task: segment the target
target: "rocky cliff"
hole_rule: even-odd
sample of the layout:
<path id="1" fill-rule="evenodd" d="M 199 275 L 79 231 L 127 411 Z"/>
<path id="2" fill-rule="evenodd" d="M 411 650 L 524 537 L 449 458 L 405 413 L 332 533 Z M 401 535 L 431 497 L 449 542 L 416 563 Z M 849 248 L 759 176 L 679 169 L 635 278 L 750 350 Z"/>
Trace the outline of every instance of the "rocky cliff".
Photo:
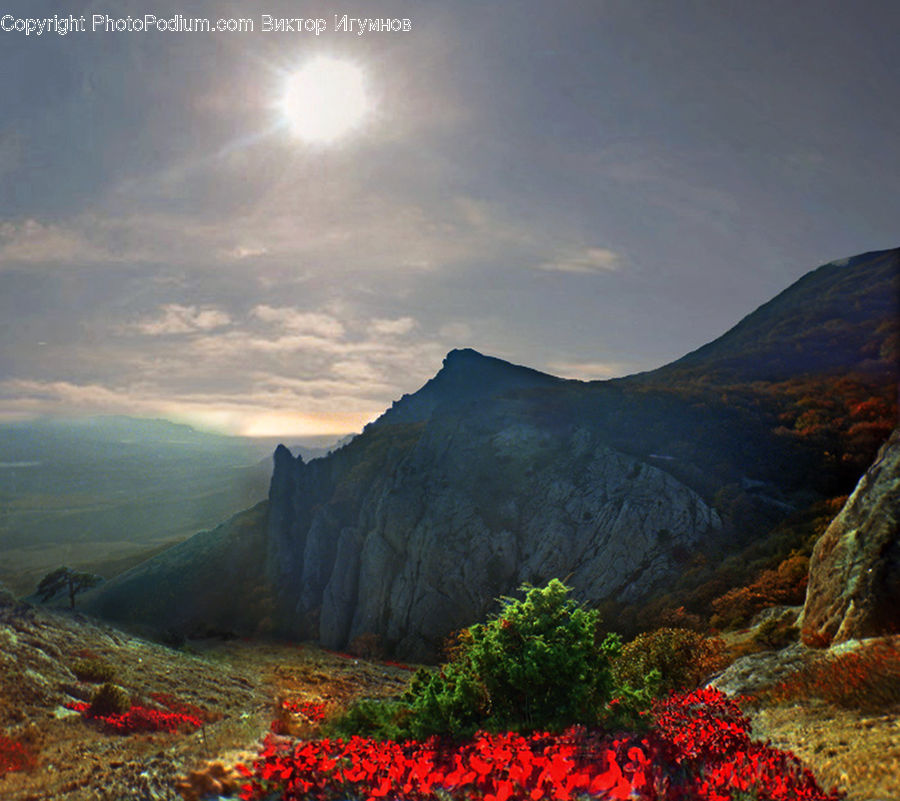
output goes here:
<path id="1" fill-rule="evenodd" d="M 489 427 L 467 415 L 436 418 L 422 432 L 405 432 L 415 439 L 404 452 L 373 465 L 362 495 L 354 496 L 341 480 L 329 485 L 322 463 L 302 464 L 281 451 L 277 458 L 270 502 L 270 542 L 277 556 L 270 563 L 272 581 L 278 588 L 280 621 L 292 635 L 318 637 L 327 647 L 340 648 L 362 633 L 376 633 L 405 657 L 428 657 L 450 631 L 484 617 L 496 598 L 526 581 L 536 583 L 567 575 L 582 597 L 595 600 L 613 595 L 638 600 L 676 569 L 675 553 L 693 548 L 722 527 L 718 514 L 694 491 L 659 468 L 609 448 L 589 428 L 576 428 L 562 436 L 527 421 Z"/>
<path id="2" fill-rule="evenodd" d="M 880 451 L 875 462 L 863 477 L 839 514 L 816 544 L 811 561 L 806 601 L 800 621 L 804 641 L 819 645 L 900 632 L 900 428 L 897 428 Z"/>

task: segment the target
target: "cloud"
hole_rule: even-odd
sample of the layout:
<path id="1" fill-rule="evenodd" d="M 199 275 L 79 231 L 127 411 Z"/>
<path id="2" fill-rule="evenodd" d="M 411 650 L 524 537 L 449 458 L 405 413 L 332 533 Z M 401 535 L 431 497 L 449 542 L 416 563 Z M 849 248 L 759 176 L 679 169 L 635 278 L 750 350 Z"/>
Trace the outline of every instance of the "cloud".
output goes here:
<path id="1" fill-rule="evenodd" d="M 262 246 L 244 245 L 238 245 L 230 249 L 224 251 L 224 255 L 230 258 L 238 260 L 265 255 L 269 252 L 267 248 Z"/>
<path id="2" fill-rule="evenodd" d="M 231 317 L 224 311 L 211 307 L 186 306 L 178 304 L 167 304 L 162 306 L 158 317 L 135 324 L 135 328 L 145 334 L 154 336 L 203 332 L 211 331 L 231 324 Z"/>
<path id="3" fill-rule="evenodd" d="M 0 420 L 14 420 L 57 414 L 62 407 L 67 415 L 94 414 L 125 414 L 152 417 L 158 416 L 199 426 L 251 436 L 342 434 L 357 431 L 383 411 L 378 404 L 346 393 L 347 385 L 333 387 L 331 392 L 318 395 L 300 387 L 293 391 L 284 388 L 274 393 L 269 385 L 244 393 L 175 393 L 136 386 L 110 387 L 61 381 L 8 380 L 0 382 Z"/>
<path id="4" fill-rule="evenodd" d="M 541 270 L 580 274 L 602 273 L 617 271 L 621 263 L 621 256 L 612 250 L 604 248 L 592 247 L 573 254 L 563 255 L 555 259 L 539 264 L 537 268 Z"/>
<path id="5" fill-rule="evenodd" d="M 343 336 L 345 332 L 344 326 L 338 319 L 331 315 L 318 312 L 303 312 L 293 307 L 274 307 L 267 305 L 258 305 L 252 309 L 253 316 L 260 320 L 277 326 L 284 330 L 297 334 L 304 334 L 327 339 L 337 339 Z"/>
<path id="6" fill-rule="evenodd" d="M 7 221 L 0 223 L 0 264 L 5 262 L 44 263 L 56 264 L 74 262 L 113 262 L 122 261 L 122 257 L 113 253 L 100 242 L 94 241 L 83 231 L 76 227 L 42 223 L 34 219 L 28 219 L 18 222 Z"/>
<path id="7" fill-rule="evenodd" d="M 4 402 L 5 410 L 29 412 L 33 410 L 42 410 L 51 404 L 61 403 L 76 409 L 107 409 L 122 403 L 122 396 L 114 389 L 96 384 L 80 384 L 64 381 L 46 381 L 23 379 L 10 379 L 0 382 L 0 397 Z"/>
<path id="8" fill-rule="evenodd" d="M 352 381 L 356 386 L 375 385 L 382 391 L 389 387 L 384 381 L 378 370 L 367 361 L 363 359 L 347 359 L 334 362 L 331 366 L 330 371 L 344 381 Z"/>
<path id="9" fill-rule="evenodd" d="M 406 316 L 394 319 L 374 319 L 370 325 L 370 329 L 373 334 L 379 336 L 400 336 L 410 332 L 416 327 L 416 319 Z"/>

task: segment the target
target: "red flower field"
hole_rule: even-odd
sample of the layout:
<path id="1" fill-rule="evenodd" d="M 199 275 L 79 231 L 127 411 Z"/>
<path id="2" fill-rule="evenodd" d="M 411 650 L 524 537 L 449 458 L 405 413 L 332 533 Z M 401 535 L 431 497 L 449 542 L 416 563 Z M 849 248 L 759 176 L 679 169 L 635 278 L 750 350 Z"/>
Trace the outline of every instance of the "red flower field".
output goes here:
<path id="1" fill-rule="evenodd" d="M 369 739 L 297 741 L 269 736 L 261 753 L 250 767 L 237 766 L 248 780 L 241 792 L 242 801 L 256 801 L 277 793 L 284 801 L 351 798 L 424 800 L 444 797 L 490 801 L 529 799 L 633 799 L 637 801 L 731 801 L 751 797 L 760 801 L 835 801 L 841 797 L 836 791 L 823 792 L 812 775 L 793 755 L 750 740 L 749 725 L 737 704 L 716 690 L 704 689 L 673 695 L 654 704 L 652 730 L 646 735 L 621 735 L 573 726 L 560 734 L 536 733 L 526 736 L 515 733 L 492 734 L 481 732 L 463 745 L 452 745 L 433 738 L 423 742 L 381 742 Z"/>

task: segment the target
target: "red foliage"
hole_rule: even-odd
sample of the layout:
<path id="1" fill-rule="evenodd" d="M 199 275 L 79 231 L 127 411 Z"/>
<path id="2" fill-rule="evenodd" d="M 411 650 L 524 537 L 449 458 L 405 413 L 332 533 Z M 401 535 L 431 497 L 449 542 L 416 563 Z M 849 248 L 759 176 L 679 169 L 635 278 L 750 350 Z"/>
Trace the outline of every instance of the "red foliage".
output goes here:
<path id="1" fill-rule="evenodd" d="M 869 466 L 878 448 L 896 425 L 898 410 L 896 387 L 892 382 L 878 384 L 859 376 L 834 379 L 797 379 L 768 386 L 769 392 L 794 402 L 782 411 L 778 418 L 786 425 L 775 430 L 781 436 L 792 436 L 820 447 L 824 454 L 845 466 L 850 476 L 856 477 Z"/>
<path id="2" fill-rule="evenodd" d="M 0 735 L 0 777 L 8 772 L 28 770 L 34 767 L 36 763 L 35 758 L 31 750 L 23 743 L 7 737 Z"/>
<path id="3" fill-rule="evenodd" d="M 295 700 L 286 700 L 282 702 L 282 708 L 290 712 L 304 716 L 309 720 L 314 723 L 324 720 L 326 716 L 325 707 L 324 703 L 302 702 Z"/>
<path id="4" fill-rule="evenodd" d="M 198 706 L 179 700 L 169 693 L 151 692 L 150 697 L 155 701 L 170 711 L 189 717 L 198 719 L 202 721 L 209 721 L 210 717 L 207 711 Z"/>
<path id="5" fill-rule="evenodd" d="M 454 799 L 474 798 L 489 801 L 553 799 L 564 801 L 584 797 L 649 801 L 730 801 L 734 790 L 755 790 L 759 801 L 835 801 L 842 796 L 834 791 L 826 795 L 793 755 L 750 741 L 748 722 L 736 704 L 717 691 L 705 689 L 686 694 L 674 694 L 654 707 L 655 727 L 648 736 L 618 736 L 574 726 L 557 736 L 539 732 L 531 735 L 477 733 L 471 742 L 455 747 L 432 738 L 425 742 L 379 742 L 369 739 L 298 741 L 269 737 L 252 767 L 236 766 L 248 780 L 239 796 L 245 801 L 254 801 L 278 792 L 282 801 L 358 797 L 371 801 L 387 797 L 421 801 L 438 798 L 438 790 Z"/>
<path id="6" fill-rule="evenodd" d="M 90 716 L 90 704 L 83 702 L 66 704 L 67 707 L 82 714 L 86 719 L 97 720 L 110 730 L 123 734 L 165 731 L 175 733 L 182 729 L 198 728 L 203 725 L 203 720 L 196 716 L 174 712 L 161 711 L 139 706 L 132 706 L 128 711 L 121 714 L 105 716 Z"/>
<path id="7" fill-rule="evenodd" d="M 357 657 L 352 654 L 345 652 L 341 652 L 323 648 L 322 650 L 325 652 L 338 657 L 349 660 L 357 660 Z"/>

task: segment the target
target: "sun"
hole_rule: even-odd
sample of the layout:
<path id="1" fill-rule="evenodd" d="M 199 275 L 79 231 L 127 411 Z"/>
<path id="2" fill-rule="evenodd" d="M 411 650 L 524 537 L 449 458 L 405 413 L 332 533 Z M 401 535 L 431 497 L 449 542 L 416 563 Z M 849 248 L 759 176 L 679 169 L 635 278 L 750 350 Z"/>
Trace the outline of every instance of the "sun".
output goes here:
<path id="1" fill-rule="evenodd" d="M 332 57 L 317 57 L 288 76 L 277 107 L 292 135 L 309 143 L 328 145 L 343 137 L 359 127 L 371 111 L 371 96 L 363 70 L 353 63 Z"/>

